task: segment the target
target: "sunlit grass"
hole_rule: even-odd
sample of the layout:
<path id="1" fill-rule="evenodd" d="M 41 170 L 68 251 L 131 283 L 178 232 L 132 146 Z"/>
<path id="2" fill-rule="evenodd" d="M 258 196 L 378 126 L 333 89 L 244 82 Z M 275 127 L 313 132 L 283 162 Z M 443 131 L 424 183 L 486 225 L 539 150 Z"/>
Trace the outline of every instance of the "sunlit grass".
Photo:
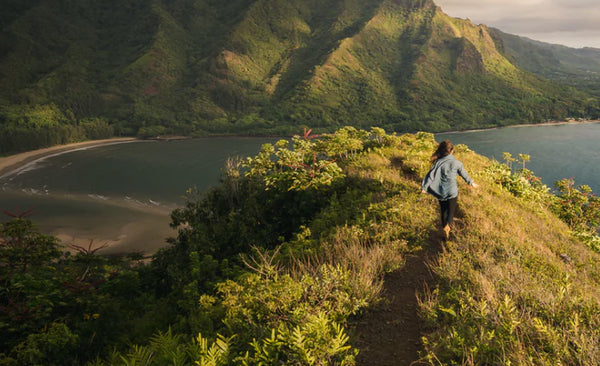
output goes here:
<path id="1" fill-rule="evenodd" d="M 461 217 L 453 236 L 434 268 L 440 279 L 438 290 L 422 296 L 423 313 L 439 330 L 428 336 L 427 359 L 434 365 L 441 359 L 462 364 L 527 364 L 534 365 L 560 362 L 564 364 L 597 364 L 600 360 L 600 335 L 598 331 L 600 304 L 597 275 L 599 268 L 598 256 L 572 237 L 567 226 L 538 203 L 515 197 L 500 188 L 485 175 L 484 167 L 490 163 L 480 157 L 458 154 L 482 186 L 477 190 L 463 189 L 459 198 Z"/>

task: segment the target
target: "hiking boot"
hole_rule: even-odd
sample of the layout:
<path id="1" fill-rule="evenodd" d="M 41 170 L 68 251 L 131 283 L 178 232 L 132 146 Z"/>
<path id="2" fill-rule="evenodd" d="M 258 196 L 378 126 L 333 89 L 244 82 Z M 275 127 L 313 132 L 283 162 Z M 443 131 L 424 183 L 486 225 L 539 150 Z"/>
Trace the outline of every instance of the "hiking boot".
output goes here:
<path id="1" fill-rule="evenodd" d="M 443 227 L 444 237 L 445 240 L 448 240 L 450 236 L 450 232 L 451 230 L 449 225 L 447 225 Z"/>

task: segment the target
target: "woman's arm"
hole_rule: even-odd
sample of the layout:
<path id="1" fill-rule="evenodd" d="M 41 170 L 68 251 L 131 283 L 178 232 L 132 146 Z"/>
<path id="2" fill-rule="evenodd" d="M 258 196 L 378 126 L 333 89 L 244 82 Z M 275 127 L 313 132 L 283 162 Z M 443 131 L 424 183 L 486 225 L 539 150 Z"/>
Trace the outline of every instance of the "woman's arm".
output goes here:
<path id="1" fill-rule="evenodd" d="M 464 179 L 466 183 L 475 187 L 477 187 L 478 186 L 469 175 L 464 167 L 464 165 L 462 162 L 458 162 L 460 163 L 458 169 L 457 168 L 457 173 Z"/>

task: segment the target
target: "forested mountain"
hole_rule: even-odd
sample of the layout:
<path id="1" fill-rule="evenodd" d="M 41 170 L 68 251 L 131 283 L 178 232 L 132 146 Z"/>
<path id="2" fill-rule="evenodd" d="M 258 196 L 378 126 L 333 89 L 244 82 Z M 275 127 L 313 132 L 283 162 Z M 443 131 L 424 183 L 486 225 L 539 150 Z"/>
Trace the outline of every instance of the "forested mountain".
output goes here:
<path id="1" fill-rule="evenodd" d="M 0 6 L 0 86 L 1 151 L 11 151 L 87 137 L 95 138 L 115 134 L 137 134 L 149 136 L 165 133 L 200 135 L 215 133 L 255 134 L 296 132 L 304 126 L 330 130 L 342 125 L 367 126 L 375 125 L 398 131 L 462 129 L 573 117 L 598 117 L 598 101 L 572 88 L 559 86 L 518 68 L 498 50 L 499 43 L 485 26 L 448 16 L 430 0 L 234 0 L 225 2 L 212 0 L 105 0 L 4 0 Z"/>
<path id="2" fill-rule="evenodd" d="M 577 49 L 559 45 L 546 43 L 505 33 L 497 29 L 492 29 L 491 36 L 503 43 L 501 49 L 508 59 L 519 67 L 548 79 L 587 90 L 595 95 L 600 95 L 600 49 L 588 47 Z"/>

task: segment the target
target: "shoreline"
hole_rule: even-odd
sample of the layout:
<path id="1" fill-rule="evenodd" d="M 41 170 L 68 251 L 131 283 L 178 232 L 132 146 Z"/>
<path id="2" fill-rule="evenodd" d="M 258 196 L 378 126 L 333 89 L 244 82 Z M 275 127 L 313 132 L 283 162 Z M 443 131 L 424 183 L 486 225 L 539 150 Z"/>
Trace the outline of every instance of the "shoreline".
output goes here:
<path id="1" fill-rule="evenodd" d="M 58 221 L 47 218 L 35 223 L 45 234 L 55 236 L 65 251 L 69 250 L 67 246 L 73 244 L 87 247 L 93 239 L 94 246 L 109 245 L 101 251 L 100 255 L 108 255 L 139 252 L 146 256 L 150 256 L 167 245 L 166 238 L 175 236 L 177 232 L 169 226 L 169 214 L 175 208 L 170 206 L 154 206 L 135 201 L 127 202 L 113 199 L 101 200 L 96 200 L 89 195 L 82 194 L 62 197 L 60 199 L 72 201 L 83 201 L 94 204 L 102 205 L 110 210 L 119 210 L 129 212 L 119 221 L 112 220 L 107 223 L 93 225 L 93 229 L 83 225 L 66 225 Z M 119 144 L 145 141 L 135 138 L 110 138 L 112 139 L 95 140 L 59 145 L 15 154 L 0 158 L 0 178 L 13 175 L 42 160 L 50 157 L 75 151 Z"/>
<path id="2" fill-rule="evenodd" d="M 132 137 L 125 137 L 121 138 L 114 138 L 99 140 L 94 140 L 72 143 L 64 145 L 56 145 L 48 148 L 44 148 L 15 154 L 3 157 L 0 157 L 0 178 L 8 174 L 10 174 L 37 160 L 45 158 L 55 154 L 59 154 L 68 152 L 82 148 L 91 148 L 108 145 L 141 141 L 147 141 Z M 462 130 L 455 130 L 436 132 L 433 134 L 460 133 L 465 133 L 485 131 L 503 128 L 534 127 L 547 126 L 572 125 L 579 124 L 600 123 L 600 120 L 581 120 L 579 121 L 571 120 L 569 121 L 555 121 L 536 123 L 532 123 L 493 127 Z M 148 141 L 166 141 L 186 139 L 191 139 L 193 137 L 175 136 L 173 137 L 150 139 Z M 220 135 L 203 137 L 201 138 L 222 137 L 229 137 L 229 135 L 222 136 Z M 238 137 L 251 137 L 249 136 L 235 136 Z"/>
<path id="3" fill-rule="evenodd" d="M 62 145 L 56 145 L 51 147 L 34 150 L 15 154 L 4 157 L 0 157 L 0 178 L 17 170 L 34 161 L 48 157 L 54 154 L 59 154 L 68 152 L 82 148 L 91 148 L 116 144 L 126 143 L 138 141 L 143 141 L 136 138 L 124 137 L 126 138 L 115 138 L 99 140 L 93 140 Z"/>
<path id="4" fill-rule="evenodd" d="M 600 123 L 600 120 L 579 120 L 581 121 L 574 120 L 569 121 L 555 121 L 536 123 L 532 123 L 512 125 L 502 126 L 498 126 L 487 128 L 482 128 L 462 130 L 455 130 L 439 132 L 435 132 L 434 134 L 459 133 L 465 133 L 486 131 L 504 128 L 532 127 L 556 126 L 565 125 L 593 124 Z"/>

